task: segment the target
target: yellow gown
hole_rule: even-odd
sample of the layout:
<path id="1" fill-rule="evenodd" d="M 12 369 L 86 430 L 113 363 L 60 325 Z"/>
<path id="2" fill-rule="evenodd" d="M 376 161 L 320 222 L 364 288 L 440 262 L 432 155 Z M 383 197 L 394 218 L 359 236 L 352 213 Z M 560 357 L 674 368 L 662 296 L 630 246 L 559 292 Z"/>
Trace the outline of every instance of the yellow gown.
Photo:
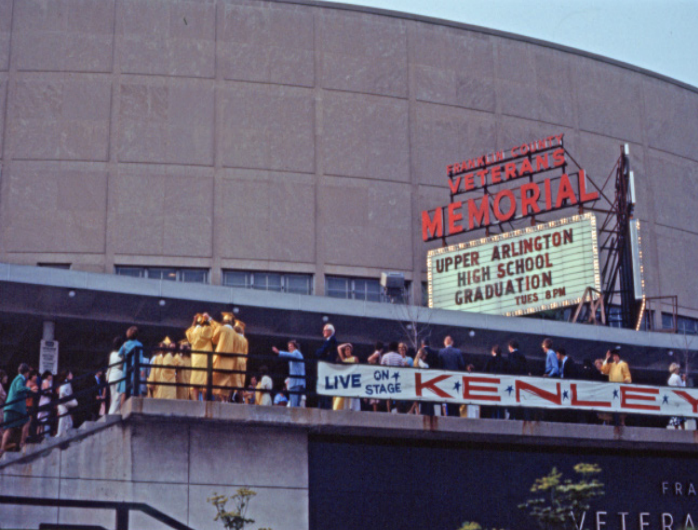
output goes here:
<path id="1" fill-rule="evenodd" d="M 192 351 L 191 356 L 191 368 L 207 368 L 207 355 L 194 353 L 194 351 L 201 351 L 212 352 L 213 348 L 211 340 L 213 333 L 213 326 L 208 326 L 197 325 L 189 328 L 186 332 L 187 339 L 191 346 Z M 200 391 L 205 391 L 207 380 L 207 372 L 204 370 L 191 371 L 190 382 L 194 390 L 198 386 Z"/>
<path id="2" fill-rule="evenodd" d="M 176 373 L 179 366 L 182 366 L 182 359 L 178 356 L 173 356 L 171 352 L 167 352 L 163 357 L 160 369 L 160 382 L 165 383 L 176 383 Z M 164 385 L 160 385 L 157 397 L 160 399 L 177 399 L 177 392 L 178 388 L 174 386 Z"/>
<path id="3" fill-rule="evenodd" d="M 245 388 L 247 357 L 236 357 L 236 370 L 242 373 L 234 374 L 233 381 L 233 386 L 241 389 Z M 237 351 L 234 352 L 236 353 L 248 355 L 248 341 L 243 335 L 236 332 L 238 339 L 239 346 Z M 240 392 L 243 390 L 237 390 Z"/>
<path id="4" fill-rule="evenodd" d="M 176 390 L 177 399 L 184 399 L 186 400 L 190 398 L 190 388 L 189 388 L 191 372 L 185 368 L 192 366 L 191 365 L 191 357 L 179 354 L 175 357 L 179 358 L 181 368 L 177 370 L 176 377 L 176 382 L 188 386 L 178 386 Z"/>
<path id="5" fill-rule="evenodd" d="M 345 410 L 345 397 L 333 397 L 333 406 L 332 410 Z M 344 363 L 358 363 L 358 358 L 352 356 L 343 360 Z"/>
<path id="6" fill-rule="evenodd" d="M 148 396 L 154 398 L 159 398 L 163 387 L 157 384 L 157 383 L 161 382 L 161 366 L 163 362 L 163 357 L 162 353 L 159 353 L 151 359 L 150 366 L 150 372 L 147 379 L 148 385 Z"/>
<path id="7" fill-rule="evenodd" d="M 214 352 L 218 353 L 238 353 L 241 346 L 240 336 L 235 332 L 230 324 L 223 324 L 214 326 L 212 341 L 216 347 Z M 229 387 L 226 389 L 213 389 L 214 395 L 221 397 L 224 401 L 228 401 L 232 392 L 231 387 L 235 386 L 236 374 L 214 372 L 213 379 L 213 385 Z M 216 356 L 214 358 L 214 369 L 229 370 L 237 370 L 237 357 Z"/>

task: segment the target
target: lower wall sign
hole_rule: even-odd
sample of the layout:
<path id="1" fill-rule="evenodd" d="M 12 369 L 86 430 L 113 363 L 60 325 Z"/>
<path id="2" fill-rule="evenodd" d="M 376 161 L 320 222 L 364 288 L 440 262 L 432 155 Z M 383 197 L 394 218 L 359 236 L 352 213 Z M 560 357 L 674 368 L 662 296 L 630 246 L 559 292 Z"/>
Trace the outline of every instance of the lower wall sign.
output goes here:
<path id="1" fill-rule="evenodd" d="M 330 364 L 321 362 L 318 366 L 317 393 L 323 395 L 346 397 L 441 402 L 450 403 L 557 409 L 573 409 L 618 412 L 633 412 L 645 414 L 698 417 L 698 389 L 667 387 L 655 387 L 626 384 L 501 375 L 481 374 L 368 365 L 355 365 Z"/>

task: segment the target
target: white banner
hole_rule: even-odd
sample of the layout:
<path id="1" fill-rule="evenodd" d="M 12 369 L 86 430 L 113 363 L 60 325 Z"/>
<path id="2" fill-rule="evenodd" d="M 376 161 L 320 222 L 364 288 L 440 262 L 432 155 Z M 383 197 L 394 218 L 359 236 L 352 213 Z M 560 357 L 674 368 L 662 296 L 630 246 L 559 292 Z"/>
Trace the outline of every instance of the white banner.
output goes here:
<path id="1" fill-rule="evenodd" d="M 323 395 L 346 397 L 386 399 L 410 401 L 427 401 L 462 404 L 491 405 L 507 407 L 530 407 L 552 409 L 573 409 L 675 416 L 698 417 L 698 390 L 678 387 L 654 387 L 630 384 L 583 381 L 579 380 L 470 373 L 356 364 L 331 364 L 320 362 L 318 368 L 317 393 Z"/>

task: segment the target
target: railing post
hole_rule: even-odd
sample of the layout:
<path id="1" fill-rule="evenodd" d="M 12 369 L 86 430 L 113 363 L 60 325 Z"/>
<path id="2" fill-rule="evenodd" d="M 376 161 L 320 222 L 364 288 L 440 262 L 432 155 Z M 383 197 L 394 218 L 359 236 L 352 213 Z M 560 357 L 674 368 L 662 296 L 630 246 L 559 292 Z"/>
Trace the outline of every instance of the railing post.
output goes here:
<path id="1" fill-rule="evenodd" d="M 213 373 L 213 353 L 208 351 L 207 358 L 207 370 L 206 375 L 207 373 L 206 392 L 206 401 L 213 401 L 213 389 L 212 387 L 213 383 L 212 379 Z"/>
<path id="2" fill-rule="evenodd" d="M 116 508 L 116 526 L 115 530 L 128 530 L 129 526 L 129 510 L 127 506 L 122 505 Z"/>
<path id="3" fill-rule="evenodd" d="M 132 395 L 136 397 L 140 396 L 140 389 L 141 383 L 140 376 L 141 364 L 142 348 L 133 348 L 134 361 L 134 365 L 133 384 Z"/>

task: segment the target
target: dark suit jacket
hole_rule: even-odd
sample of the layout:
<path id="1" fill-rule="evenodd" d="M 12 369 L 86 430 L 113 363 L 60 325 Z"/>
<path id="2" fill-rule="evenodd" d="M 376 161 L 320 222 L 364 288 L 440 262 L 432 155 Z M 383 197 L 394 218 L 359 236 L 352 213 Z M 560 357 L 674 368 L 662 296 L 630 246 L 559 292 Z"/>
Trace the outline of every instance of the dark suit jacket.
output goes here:
<path id="1" fill-rule="evenodd" d="M 564 361 L 564 365 L 562 362 L 560 364 L 561 378 L 566 379 L 572 379 L 576 378 L 576 366 L 574 361 L 568 356 Z"/>
<path id="2" fill-rule="evenodd" d="M 461 350 L 451 346 L 443 348 L 439 352 L 439 367 L 446 370 L 461 371 L 466 371 L 466 364 Z"/>
<path id="3" fill-rule="evenodd" d="M 527 361 L 525 356 L 518 349 L 509 353 L 508 358 L 508 367 L 510 375 L 521 375 L 525 376 L 528 375 Z"/>
<path id="4" fill-rule="evenodd" d="M 440 366 L 439 357 L 439 351 L 435 349 L 428 346 L 424 346 L 425 356 L 424 360 L 428 364 L 430 368 L 437 368 Z"/>
<path id="5" fill-rule="evenodd" d="M 320 348 L 317 349 L 315 355 L 318 360 L 328 362 L 335 362 L 337 357 L 337 341 L 334 334 L 330 338 L 325 340 Z"/>

